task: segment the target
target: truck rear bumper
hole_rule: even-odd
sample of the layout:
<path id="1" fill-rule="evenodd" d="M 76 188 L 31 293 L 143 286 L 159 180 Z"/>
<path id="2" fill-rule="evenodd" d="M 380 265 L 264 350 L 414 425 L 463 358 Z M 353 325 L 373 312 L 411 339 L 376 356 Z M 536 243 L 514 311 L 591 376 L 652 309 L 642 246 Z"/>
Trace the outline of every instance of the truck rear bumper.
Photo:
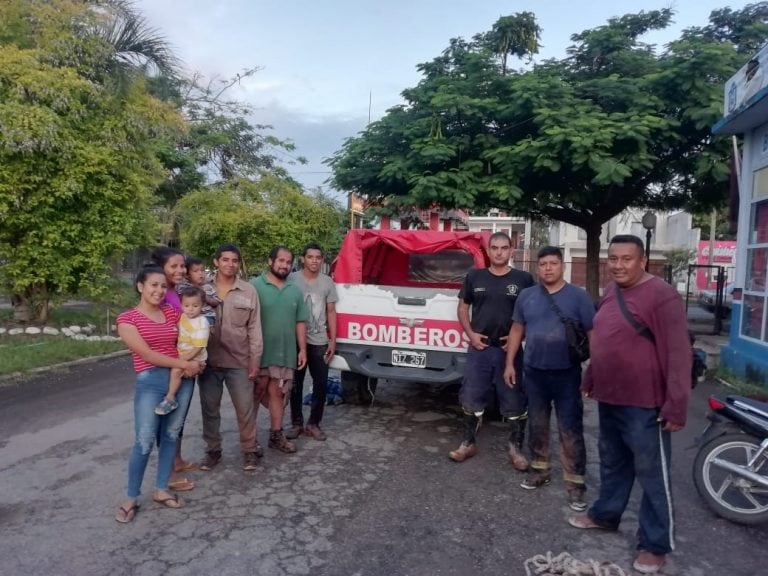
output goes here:
<path id="1" fill-rule="evenodd" d="M 372 346 L 354 344 L 338 343 L 336 353 L 329 366 L 343 371 L 349 371 L 364 375 L 370 378 L 401 380 L 419 383 L 449 384 L 462 381 L 466 360 L 466 355 L 462 353 L 427 350 L 427 365 L 422 368 L 394 366 L 391 364 L 394 347 Z"/>

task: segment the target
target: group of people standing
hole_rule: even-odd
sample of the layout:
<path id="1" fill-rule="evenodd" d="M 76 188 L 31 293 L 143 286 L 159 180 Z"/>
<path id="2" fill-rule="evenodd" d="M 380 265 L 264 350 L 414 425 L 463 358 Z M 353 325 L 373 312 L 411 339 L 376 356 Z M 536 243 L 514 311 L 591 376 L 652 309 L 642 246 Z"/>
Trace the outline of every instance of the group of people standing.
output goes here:
<path id="1" fill-rule="evenodd" d="M 222 461 L 221 402 L 225 385 L 228 391 L 237 417 L 243 471 L 254 471 L 264 452 L 258 441 L 256 419 L 259 404 L 268 408 L 270 424 L 269 447 L 288 454 L 297 452 L 293 440 L 302 434 L 320 441 L 327 439 L 321 423 L 325 401 L 329 362 L 335 347 L 336 330 L 335 313 L 336 292 L 332 280 L 321 272 L 323 249 L 315 242 L 305 246 L 301 256 L 302 268 L 292 273 L 294 253 L 286 246 L 277 246 L 270 252 L 267 271 L 247 282 L 240 278 L 241 251 L 231 243 L 220 246 L 214 255 L 215 277 L 209 283 L 201 260 L 187 257 L 174 248 L 160 247 L 152 253 L 152 263 L 142 268 L 135 281 L 140 303 L 118 316 L 116 323 L 119 334 L 130 350 L 136 375 L 134 402 L 135 440 L 129 461 L 126 500 L 119 505 L 115 518 L 120 523 L 131 523 L 138 511 L 143 477 L 153 446 L 158 444 L 158 464 L 152 500 L 171 509 L 185 506 L 178 492 L 194 489 L 194 483 L 182 475 L 193 469 L 210 471 Z M 183 428 L 197 379 L 199 389 L 205 454 L 199 465 L 180 458 Z M 311 414 L 305 428 L 302 410 L 303 386 L 307 365 L 313 380 Z M 282 429 L 284 409 L 290 397 L 292 427 L 286 435 Z"/>
<path id="2" fill-rule="evenodd" d="M 670 486 L 670 433 L 684 428 L 691 387 L 691 348 L 683 302 L 674 288 L 646 271 L 646 257 L 641 239 L 629 234 L 611 238 L 606 266 L 612 280 L 605 288 L 597 307 L 585 291 L 564 281 L 563 254 L 558 247 L 542 247 L 537 256 L 537 285 L 530 274 L 510 267 L 511 239 L 502 232 L 489 237 L 489 268 L 471 270 L 459 293 L 458 318 L 470 342 L 460 400 L 465 415 L 462 443 L 448 454 L 453 461 L 462 462 L 478 453 L 476 437 L 483 415 L 495 394 L 502 418 L 510 424 L 508 455 L 513 468 L 526 474 L 519 485 L 533 491 L 551 483 L 549 435 L 552 408 L 557 417 L 562 469 L 570 508 L 582 514 L 569 518 L 569 525 L 581 529 L 617 530 L 636 479 L 644 492 L 639 513 L 638 541 L 634 569 L 642 573 L 657 573 L 674 547 L 674 519 Z M 583 397 L 598 401 L 599 427 L 600 487 L 598 497 L 590 507 L 585 500 L 586 451 L 583 432 Z M 571 352 L 566 323 L 576 323 L 589 339 L 590 360 L 582 379 L 582 365 Z M 530 462 L 522 452 L 525 428 L 529 429 Z"/>
<path id="3" fill-rule="evenodd" d="M 536 490 L 551 483 L 549 433 L 552 408 L 558 421 L 562 468 L 569 506 L 581 514 L 568 519 L 574 528 L 617 530 L 636 479 L 644 491 L 639 514 L 637 572 L 656 573 L 674 546 L 674 524 L 670 485 L 670 433 L 684 428 L 690 392 L 691 354 L 686 318 L 680 295 L 664 281 L 647 273 L 643 242 L 634 235 L 614 236 L 608 248 L 607 269 L 612 279 L 596 307 L 585 291 L 564 281 L 563 253 L 556 247 L 544 247 L 537 255 L 537 284 L 530 274 L 510 267 L 511 238 L 498 232 L 488 242 L 489 268 L 470 270 L 459 293 L 458 318 L 470 342 L 459 400 L 465 416 L 462 443 L 448 455 L 460 463 L 478 453 L 476 438 L 484 413 L 495 396 L 504 421 L 510 424 L 507 454 L 514 469 L 526 474 L 520 484 L 523 489 Z M 320 272 L 324 254 L 320 246 L 311 242 L 301 252 L 302 269 L 292 273 L 294 254 L 282 245 L 270 251 L 267 271 L 247 282 L 239 278 L 242 254 L 234 244 L 221 245 L 213 259 L 217 275 L 209 286 L 201 262 L 170 248 L 159 248 L 135 280 L 140 302 L 117 318 L 118 332 L 132 353 L 136 379 L 134 406 L 136 437 L 128 465 L 127 499 L 119 506 L 115 519 L 126 524 L 135 518 L 144 473 L 153 445 L 158 444 L 158 463 L 153 500 L 172 509 L 185 505 L 176 492 L 195 488 L 182 474 L 198 466 L 181 459 L 183 428 L 197 377 L 206 451 L 199 468 L 209 472 L 222 461 L 221 401 L 225 385 L 234 404 L 245 471 L 255 470 L 264 452 L 257 439 L 256 414 L 261 403 L 269 409 L 269 447 L 287 454 L 296 452 L 295 438 L 303 434 L 321 442 L 327 437 L 321 428 L 329 362 L 335 352 L 337 295 L 332 280 Z M 600 491 L 591 508 L 585 502 L 586 451 L 583 432 L 583 397 L 597 400 L 599 417 Z M 575 322 L 589 338 L 590 361 L 582 379 L 582 364 L 571 354 L 566 323 Z M 302 410 L 304 377 L 308 368 L 313 380 L 313 399 L 306 427 Z M 286 398 L 290 401 L 292 426 L 286 434 L 282 430 Z M 529 431 L 530 460 L 524 453 L 525 430 Z"/>

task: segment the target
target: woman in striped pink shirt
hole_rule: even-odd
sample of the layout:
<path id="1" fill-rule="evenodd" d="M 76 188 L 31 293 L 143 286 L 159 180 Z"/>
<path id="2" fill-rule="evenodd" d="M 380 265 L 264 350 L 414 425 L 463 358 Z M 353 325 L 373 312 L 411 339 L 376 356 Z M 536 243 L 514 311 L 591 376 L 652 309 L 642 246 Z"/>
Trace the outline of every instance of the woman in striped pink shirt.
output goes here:
<path id="1" fill-rule="evenodd" d="M 153 500 L 169 508 L 181 508 L 184 504 L 183 500 L 168 490 L 168 483 L 171 475 L 178 436 L 185 416 L 184 411 L 178 410 L 164 416 L 154 414 L 154 406 L 162 400 L 167 392 L 171 368 L 182 368 L 187 376 L 194 376 L 203 368 L 199 362 L 180 360 L 176 348 L 179 314 L 171 305 L 163 303 L 168 287 L 165 274 L 162 268 L 155 266 L 146 266 L 139 273 L 136 280 L 136 287 L 141 299 L 137 306 L 120 314 L 116 321 L 119 335 L 131 351 L 136 377 L 136 388 L 134 398 L 135 440 L 129 460 L 128 473 L 127 499 L 120 506 L 115 516 L 116 521 L 123 523 L 132 522 L 139 507 L 138 500 L 145 470 L 155 441 L 159 436 L 158 464 Z M 191 387 L 183 387 L 179 392 L 179 402 L 189 402 L 189 398 L 181 398 L 182 393 L 191 397 Z"/>

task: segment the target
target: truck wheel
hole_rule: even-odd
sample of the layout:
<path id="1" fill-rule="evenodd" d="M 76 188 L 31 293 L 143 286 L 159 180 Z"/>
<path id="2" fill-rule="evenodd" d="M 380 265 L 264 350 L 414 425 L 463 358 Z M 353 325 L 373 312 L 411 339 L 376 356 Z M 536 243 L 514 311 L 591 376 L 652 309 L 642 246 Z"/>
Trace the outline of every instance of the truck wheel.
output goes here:
<path id="1" fill-rule="evenodd" d="M 370 378 L 358 373 L 343 371 L 341 374 L 341 386 L 345 403 L 360 405 L 366 405 L 371 404 L 376 390 L 377 382 L 377 378 Z"/>

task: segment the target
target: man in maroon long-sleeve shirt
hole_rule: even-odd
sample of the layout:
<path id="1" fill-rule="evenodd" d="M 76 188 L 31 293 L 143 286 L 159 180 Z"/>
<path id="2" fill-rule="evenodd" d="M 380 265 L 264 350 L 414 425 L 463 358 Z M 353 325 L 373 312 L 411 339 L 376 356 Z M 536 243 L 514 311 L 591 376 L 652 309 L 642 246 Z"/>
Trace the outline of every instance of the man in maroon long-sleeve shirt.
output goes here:
<path id="1" fill-rule="evenodd" d="M 613 237 L 609 246 L 608 269 L 614 281 L 606 287 L 596 316 L 590 344 L 591 361 L 582 386 L 584 394 L 598 401 L 600 425 L 599 451 L 601 484 L 599 497 L 585 514 L 568 520 L 573 527 L 617 530 L 636 478 L 644 494 L 639 512 L 638 553 L 633 567 L 640 573 L 655 573 L 664 565 L 666 555 L 674 548 L 674 521 L 669 480 L 670 466 L 670 433 L 684 428 L 691 387 L 691 350 L 684 307 L 676 290 L 660 279 L 645 272 L 645 258 L 642 240 L 632 234 Z M 637 325 L 633 326 L 620 307 L 620 297 Z"/>

